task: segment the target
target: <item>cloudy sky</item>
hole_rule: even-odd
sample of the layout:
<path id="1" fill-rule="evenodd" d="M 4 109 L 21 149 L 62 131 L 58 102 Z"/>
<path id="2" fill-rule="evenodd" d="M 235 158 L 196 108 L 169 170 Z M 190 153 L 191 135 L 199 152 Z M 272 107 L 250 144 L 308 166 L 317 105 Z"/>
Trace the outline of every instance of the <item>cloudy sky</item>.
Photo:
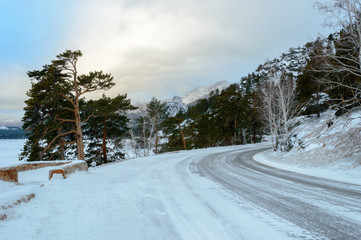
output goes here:
<path id="1" fill-rule="evenodd" d="M 181 96 L 195 87 L 209 85 L 220 80 L 226 80 L 232 83 L 238 81 L 243 76 L 251 72 L 267 59 L 278 57 L 282 52 L 292 47 L 296 47 L 314 39 L 321 33 L 327 33 L 322 26 L 323 18 L 313 6 L 314 1 L 310 0 L 173 0 L 66 0 L 59 1 L 50 0 L 0 0 L 0 125 L 20 121 L 27 91 L 30 87 L 30 81 L 26 76 L 27 71 L 39 69 L 65 50 L 82 50 L 83 56 L 79 62 L 79 70 L 83 73 L 94 70 L 102 70 L 113 75 L 117 85 L 107 93 L 111 96 L 126 93 L 135 102 L 148 100 L 153 96 L 164 99 L 177 95 Z"/>

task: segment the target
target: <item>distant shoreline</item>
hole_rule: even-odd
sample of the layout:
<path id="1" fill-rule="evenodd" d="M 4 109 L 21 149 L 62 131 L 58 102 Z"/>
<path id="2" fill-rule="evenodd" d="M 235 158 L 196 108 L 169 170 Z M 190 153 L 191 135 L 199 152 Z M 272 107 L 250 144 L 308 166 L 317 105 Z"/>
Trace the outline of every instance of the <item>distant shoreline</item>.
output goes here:
<path id="1" fill-rule="evenodd" d="M 27 138 L 25 133 L 23 129 L 15 127 L 11 127 L 13 128 L 1 128 L 0 131 L 0 139 L 25 139 Z"/>

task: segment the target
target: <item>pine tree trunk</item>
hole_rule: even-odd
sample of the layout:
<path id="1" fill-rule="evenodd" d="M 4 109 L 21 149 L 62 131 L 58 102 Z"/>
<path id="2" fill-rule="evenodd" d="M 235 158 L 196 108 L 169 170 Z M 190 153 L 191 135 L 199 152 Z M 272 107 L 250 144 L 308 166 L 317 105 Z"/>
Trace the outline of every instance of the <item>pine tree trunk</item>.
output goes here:
<path id="1" fill-rule="evenodd" d="M 102 144 L 103 158 L 103 163 L 107 163 L 108 162 L 107 159 L 107 155 L 106 140 L 107 136 L 106 121 L 104 121 L 103 124 L 103 140 Z"/>
<path id="2" fill-rule="evenodd" d="M 82 128 L 82 123 L 80 115 L 80 110 L 79 99 L 81 94 L 77 84 L 77 75 L 76 62 L 74 63 L 73 78 L 73 86 L 75 91 L 74 106 L 75 121 L 76 129 L 76 134 L 77 152 L 77 156 L 78 160 L 85 160 L 84 147 L 83 137 Z"/>
<path id="3" fill-rule="evenodd" d="M 77 145 L 77 156 L 78 160 L 85 160 L 84 149 L 83 137 L 82 133 L 81 122 L 78 122 L 77 120 L 76 124 L 77 138 L 76 137 Z"/>
<path id="4" fill-rule="evenodd" d="M 177 124 L 181 133 L 183 143 L 184 149 L 185 151 L 186 149 L 186 143 L 184 135 L 180 125 L 178 121 L 177 120 Z"/>
<path id="5" fill-rule="evenodd" d="M 237 140 L 237 118 L 235 118 L 234 129 L 234 144 L 236 144 Z"/>
<path id="6" fill-rule="evenodd" d="M 64 143 L 64 139 L 62 136 L 60 139 L 60 145 L 59 149 L 60 157 L 61 160 L 65 160 L 65 152 Z M 58 133 L 59 135 L 63 133 L 62 132 L 61 128 L 58 128 Z"/>
<path id="7" fill-rule="evenodd" d="M 79 96 L 76 96 L 75 101 L 75 116 L 76 132 L 77 152 L 77 156 L 78 160 L 85 160 L 84 149 L 83 136 L 82 132 L 82 128 L 81 124 L 82 124 L 80 116 L 79 103 L 79 99 L 78 101 Z"/>
<path id="8" fill-rule="evenodd" d="M 253 130 L 253 143 L 256 143 L 257 141 L 256 135 L 257 129 L 254 123 Z"/>

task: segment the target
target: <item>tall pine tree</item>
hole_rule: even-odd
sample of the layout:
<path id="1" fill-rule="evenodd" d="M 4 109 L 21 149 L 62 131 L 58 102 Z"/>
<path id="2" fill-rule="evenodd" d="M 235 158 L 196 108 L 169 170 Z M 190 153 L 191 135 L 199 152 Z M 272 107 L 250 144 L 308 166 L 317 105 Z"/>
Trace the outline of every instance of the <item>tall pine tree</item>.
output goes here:
<path id="1" fill-rule="evenodd" d="M 53 159 L 54 155 L 51 150 L 59 146 L 61 156 L 65 145 L 75 143 L 77 149 L 76 153 L 79 160 L 84 160 L 84 148 L 82 126 L 85 121 L 82 121 L 80 105 L 81 101 L 85 94 L 99 90 L 106 90 L 110 88 L 114 85 L 112 76 L 99 71 L 90 73 L 86 75 L 78 75 L 77 64 L 78 60 L 83 54 L 79 51 L 74 51 L 66 50 L 65 52 L 57 56 L 57 59 L 52 61 L 52 64 L 46 66 L 40 71 L 33 71 L 28 73 L 32 81 L 32 87 L 28 93 L 29 99 L 24 102 L 28 105 L 25 108 L 25 114 L 23 118 L 24 128 L 27 132 L 29 139 L 26 144 L 20 158 L 28 158 L 28 160 L 44 160 L 44 156 L 51 155 L 45 159 Z"/>

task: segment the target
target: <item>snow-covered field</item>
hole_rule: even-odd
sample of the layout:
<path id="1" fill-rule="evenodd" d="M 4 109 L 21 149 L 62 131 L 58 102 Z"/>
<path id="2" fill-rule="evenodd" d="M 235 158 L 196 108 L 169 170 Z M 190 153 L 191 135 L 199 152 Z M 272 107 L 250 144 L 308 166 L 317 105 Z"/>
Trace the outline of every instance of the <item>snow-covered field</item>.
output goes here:
<path id="1" fill-rule="evenodd" d="M 1 239 L 78 239 L 210 239 L 269 239 L 269 235 L 274 239 L 288 239 L 281 231 L 275 230 L 266 223 L 257 222 L 257 218 L 239 208 L 237 202 L 227 200 L 229 196 L 216 185 L 205 178 L 198 175 L 194 175 L 187 166 L 195 159 L 201 158 L 211 153 L 215 153 L 237 149 L 238 146 L 231 148 L 218 148 L 166 154 L 140 158 L 90 169 L 89 172 L 81 172 L 70 175 L 65 181 L 59 175 L 50 181 L 47 180 L 47 169 L 43 169 L 25 172 L 19 176 L 20 186 L 6 184 L 10 192 L 21 192 L 25 195 L 35 193 L 36 197 L 32 201 L 2 211 L 7 214 L 8 219 L 0 223 L 0 231 Z M 15 195 L 2 192 L 1 196 L 3 205 Z"/>
<path id="2" fill-rule="evenodd" d="M 87 172 L 74 173 L 65 180 L 59 175 L 48 181 L 48 168 L 19 173 L 20 186 L 0 181 L 0 206 L 7 206 L 23 196 L 34 193 L 36 197 L 30 201 L 4 210 L 0 210 L 0 214 L 5 213 L 8 218 L 4 221 L 0 221 L 0 240 L 21 239 L 75 239 L 79 240 L 102 239 L 279 239 L 326 239 L 337 234 L 354 238 L 355 234 L 361 233 L 360 199 L 356 201 L 353 195 L 361 193 L 361 185 L 343 189 L 344 185 L 316 179 L 317 184 L 303 185 L 303 181 L 308 181 L 308 177 L 297 176 L 296 180 L 291 179 L 296 174 L 281 172 L 291 178 L 279 180 L 277 171 L 275 176 L 267 175 L 268 167 L 264 173 L 257 170 L 265 168 L 251 160 L 246 160 L 244 166 L 238 164 L 243 152 L 247 153 L 245 159 L 258 149 L 268 147 L 267 143 L 251 145 L 214 148 L 163 154 L 147 157 L 142 157 L 92 168 Z M 341 192 L 351 192 L 347 197 L 318 188 L 319 184 L 334 188 L 341 188 Z M 2 144 L 14 144 L 13 153 L 8 152 L 8 159 L 16 160 L 15 142 L 7 141 Z M 1 149 L 10 149 L 10 146 Z"/>
<path id="3" fill-rule="evenodd" d="M 22 147 L 23 147 L 26 140 L 27 139 L 0 139 L 0 168 L 16 164 L 19 162 L 18 157 L 18 156 L 21 152 Z"/>

